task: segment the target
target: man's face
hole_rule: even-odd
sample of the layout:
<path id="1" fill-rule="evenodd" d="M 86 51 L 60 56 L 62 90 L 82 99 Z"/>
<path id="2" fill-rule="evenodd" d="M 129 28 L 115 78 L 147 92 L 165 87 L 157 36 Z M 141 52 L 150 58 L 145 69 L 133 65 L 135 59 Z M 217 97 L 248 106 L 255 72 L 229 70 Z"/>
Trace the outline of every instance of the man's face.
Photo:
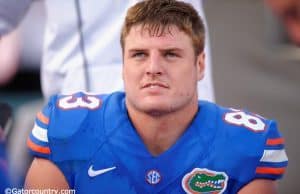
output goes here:
<path id="1" fill-rule="evenodd" d="M 290 38 L 295 44 L 300 45 L 300 0 L 265 0 L 272 10 L 280 19 L 283 23 L 286 28 L 288 34 Z"/>
<path id="2" fill-rule="evenodd" d="M 125 43 L 123 57 L 124 62 L 123 69 L 123 76 L 126 94 L 127 106 L 139 111 L 157 115 L 168 113 L 180 110 L 187 107 L 193 102 L 197 101 L 197 81 L 203 79 L 204 65 L 204 54 L 202 53 L 196 56 L 192 45 L 191 38 L 186 34 L 174 26 L 170 26 L 161 36 L 150 36 L 147 28 L 142 29 L 141 25 L 137 25 L 132 27 L 129 33 L 125 39 Z"/>

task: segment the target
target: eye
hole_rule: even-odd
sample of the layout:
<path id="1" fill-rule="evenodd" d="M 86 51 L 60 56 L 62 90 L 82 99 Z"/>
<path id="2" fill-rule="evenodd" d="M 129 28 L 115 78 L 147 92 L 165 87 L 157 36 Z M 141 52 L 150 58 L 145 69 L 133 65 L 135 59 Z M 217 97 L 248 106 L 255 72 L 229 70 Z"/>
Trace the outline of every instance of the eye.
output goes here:
<path id="1" fill-rule="evenodd" d="M 131 57 L 134 58 L 140 59 L 146 57 L 146 53 L 141 51 L 137 51 L 137 52 L 132 53 Z"/>
<path id="2" fill-rule="evenodd" d="M 165 57 L 170 58 L 175 58 L 180 56 L 176 53 L 172 51 L 168 51 L 165 53 Z"/>

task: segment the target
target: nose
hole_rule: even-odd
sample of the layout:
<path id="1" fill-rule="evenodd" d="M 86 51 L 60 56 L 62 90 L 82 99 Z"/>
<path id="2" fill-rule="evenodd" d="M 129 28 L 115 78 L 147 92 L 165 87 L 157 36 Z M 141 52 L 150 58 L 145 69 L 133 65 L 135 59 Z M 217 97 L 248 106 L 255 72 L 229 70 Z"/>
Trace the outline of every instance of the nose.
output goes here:
<path id="1" fill-rule="evenodd" d="M 153 52 L 152 54 L 151 52 L 149 59 L 146 71 L 146 74 L 152 76 L 157 76 L 162 75 L 163 71 L 162 64 L 163 62 L 161 57 L 159 53 L 157 52 Z"/>

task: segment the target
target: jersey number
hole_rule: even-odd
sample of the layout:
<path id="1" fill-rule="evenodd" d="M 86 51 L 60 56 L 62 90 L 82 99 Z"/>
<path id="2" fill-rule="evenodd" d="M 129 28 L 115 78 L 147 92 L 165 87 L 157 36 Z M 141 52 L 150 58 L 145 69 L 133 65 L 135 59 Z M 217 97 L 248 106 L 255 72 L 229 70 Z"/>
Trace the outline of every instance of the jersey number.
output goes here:
<path id="1" fill-rule="evenodd" d="M 95 109 L 101 106 L 101 100 L 98 98 L 94 96 L 90 96 L 86 95 L 88 96 L 77 97 L 73 96 L 67 96 L 60 99 L 58 103 L 58 106 L 63 109 L 73 109 L 80 108 Z"/>
<path id="2" fill-rule="evenodd" d="M 224 118 L 227 123 L 228 121 L 228 123 L 240 126 L 243 126 L 253 131 L 257 132 L 264 131 L 265 127 L 265 123 L 259 117 L 251 115 L 241 111 L 236 111 L 234 112 L 226 113 Z"/>

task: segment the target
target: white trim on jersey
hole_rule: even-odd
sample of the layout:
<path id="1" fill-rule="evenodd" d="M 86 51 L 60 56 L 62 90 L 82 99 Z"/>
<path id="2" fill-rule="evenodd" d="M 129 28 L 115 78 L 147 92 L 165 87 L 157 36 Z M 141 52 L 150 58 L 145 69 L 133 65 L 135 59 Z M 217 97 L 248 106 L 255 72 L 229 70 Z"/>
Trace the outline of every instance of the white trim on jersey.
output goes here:
<path id="1" fill-rule="evenodd" d="M 264 152 L 262 158 L 261 157 L 260 162 L 273 162 L 275 163 L 279 162 L 283 162 L 288 161 L 288 159 L 286 153 L 284 149 L 280 149 L 282 150 L 264 150 Z"/>
<path id="2" fill-rule="evenodd" d="M 47 131 L 46 129 L 40 127 L 36 124 L 35 123 L 33 130 L 32 129 L 32 134 L 35 138 L 39 140 L 39 141 L 48 142 Z"/>

